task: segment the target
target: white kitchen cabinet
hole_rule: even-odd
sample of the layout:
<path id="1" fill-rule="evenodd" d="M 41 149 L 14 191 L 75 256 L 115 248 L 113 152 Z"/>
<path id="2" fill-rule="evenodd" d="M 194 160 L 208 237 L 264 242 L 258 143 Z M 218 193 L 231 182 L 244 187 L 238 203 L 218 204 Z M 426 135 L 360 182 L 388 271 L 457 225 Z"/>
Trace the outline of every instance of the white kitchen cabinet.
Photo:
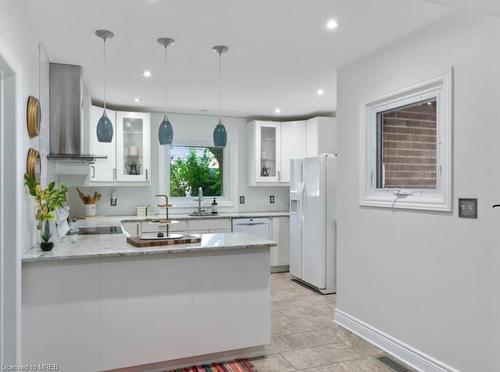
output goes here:
<path id="1" fill-rule="evenodd" d="M 290 160 L 300 158 L 317 156 L 324 153 L 337 153 L 337 127 L 335 118 L 325 117 L 317 117 L 304 121 L 282 122 L 260 121 L 253 121 L 248 124 L 248 130 L 249 182 L 249 186 L 288 186 L 290 181 Z"/>
<path id="2" fill-rule="evenodd" d="M 307 120 L 307 146 L 306 157 L 312 157 L 327 153 L 331 154 L 335 154 L 338 152 L 337 147 L 337 123 L 336 118 L 326 117 L 316 117 L 311 119 Z"/>
<path id="3" fill-rule="evenodd" d="M 281 146 L 281 123 L 275 122 L 267 122 L 257 121 L 254 126 L 255 146 L 255 162 L 254 166 L 255 176 L 255 182 L 274 183 L 279 182 L 280 176 Z"/>
<path id="4" fill-rule="evenodd" d="M 184 220 L 180 220 L 176 223 L 170 225 L 170 231 L 174 232 L 184 232 L 190 234 L 224 233 L 231 232 L 231 221 L 228 217 L 223 219 L 217 218 L 195 218 L 197 219 Z M 165 224 L 151 221 L 142 221 L 141 226 L 141 233 L 148 232 L 157 232 L 166 230 Z M 175 220 L 175 214 L 170 218 Z"/>
<path id="5" fill-rule="evenodd" d="M 306 125 L 304 121 L 300 122 L 287 122 L 253 121 L 248 124 L 249 162 L 249 182 L 250 186 L 288 186 L 289 183 L 290 171 L 289 167 L 290 159 L 304 157 L 306 153 Z"/>
<path id="6" fill-rule="evenodd" d="M 271 267 L 273 272 L 288 271 L 289 263 L 289 248 L 290 250 L 289 242 L 290 226 L 289 217 L 272 217 L 272 236 L 271 240 L 275 241 L 277 244 L 277 246 L 271 249 Z"/>
<path id="7" fill-rule="evenodd" d="M 150 149 L 151 141 L 151 121 L 149 113 L 117 112 L 116 117 L 116 143 L 117 149 L 116 170 L 116 177 L 117 181 L 133 182 L 136 181 L 145 182 L 150 181 L 151 161 L 151 153 Z"/>
<path id="8" fill-rule="evenodd" d="M 280 182 L 290 183 L 290 159 L 300 159 L 306 157 L 307 149 L 306 150 L 307 126 L 305 121 L 294 121 L 292 122 L 281 122 L 281 137 L 282 141 L 281 150 L 281 162 L 279 183 Z"/>
<path id="9" fill-rule="evenodd" d="M 103 113 L 103 108 L 92 106 L 90 107 L 89 124 L 89 153 L 101 156 L 102 154 L 108 157 L 105 159 L 99 159 L 93 164 L 89 165 L 89 181 L 94 182 L 111 182 L 115 181 L 116 169 L 116 112 L 108 109 L 106 111 L 107 115 L 113 126 L 115 135 L 114 135 L 111 143 L 98 142 L 96 132 L 97 124 Z"/>

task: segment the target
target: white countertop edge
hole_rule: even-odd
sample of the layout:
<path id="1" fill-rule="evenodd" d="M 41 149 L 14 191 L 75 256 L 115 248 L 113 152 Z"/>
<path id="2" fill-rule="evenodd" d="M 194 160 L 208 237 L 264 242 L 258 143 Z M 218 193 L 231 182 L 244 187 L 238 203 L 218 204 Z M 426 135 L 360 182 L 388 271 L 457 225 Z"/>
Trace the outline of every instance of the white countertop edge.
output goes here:
<path id="1" fill-rule="evenodd" d="M 269 248 L 277 246 L 276 242 L 270 240 L 266 240 L 243 233 L 226 233 L 222 234 L 202 234 L 202 238 L 209 236 L 224 241 L 221 243 L 213 244 L 207 243 L 203 246 L 204 242 L 144 248 L 135 247 L 126 242 L 126 237 L 123 235 L 113 235 L 115 240 L 122 236 L 123 241 L 115 242 L 119 246 L 110 248 L 105 246 L 94 247 L 82 252 L 83 250 L 77 246 L 92 243 L 92 238 L 85 236 L 78 242 L 73 241 L 69 244 L 62 244 L 56 245 L 52 251 L 44 252 L 37 246 L 33 247 L 25 253 L 22 259 L 22 263 L 53 262 L 82 259 L 94 259 L 114 257 L 135 256 L 141 256 L 161 254 L 198 253 L 220 251 L 239 250 L 261 248 Z M 223 243 L 229 234 L 229 239 L 234 238 L 234 234 L 240 235 L 235 238 L 235 242 Z M 239 239 L 243 241 L 240 243 L 236 242 Z M 105 234 L 98 237 L 105 237 Z"/>

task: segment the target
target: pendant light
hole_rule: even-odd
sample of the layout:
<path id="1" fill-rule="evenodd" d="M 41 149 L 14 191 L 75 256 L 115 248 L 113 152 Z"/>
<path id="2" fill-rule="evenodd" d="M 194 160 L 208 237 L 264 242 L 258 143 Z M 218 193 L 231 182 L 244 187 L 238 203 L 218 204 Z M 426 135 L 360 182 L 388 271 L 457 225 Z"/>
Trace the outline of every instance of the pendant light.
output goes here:
<path id="1" fill-rule="evenodd" d="M 213 132 L 213 139 L 215 147 L 225 147 L 227 142 L 227 133 L 221 119 L 222 115 L 222 54 L 228 52 L 228 47 L 224 45 L 213 46 L 212 50 L 217 53 L 218 53 L 219 57 L 219 119 L 217 124 Z"/>
<path id="2" fill-rule="evenodd" d="M 171 124 L 167 116 L 167 46 L 174 44 L 174 40 L 170 38 L 164 37 L 157 40 L 158 43 L 164 46 L 165 52 L 164 56 L 165 68 L 165 111 L 163 120 L 160 124 L 158 132 L 158 138 L 160 145 L 171 145 L 173 141 L 173 129 Z"/>
<path id="3" fill-rule="evenodd" d="M 106 109 L 106 39 L 114 37 L 114 35 L 111 31 L 107 30 L 97 30 L 95 33 L 98 37 L 103 39 L 104 53 L 103 52 L 104 70 L 104 97 L 103 101 L 104 109 L 102 117 L 98 121 L 96 132 L 98 141 L 101 142 L 111 143 L 113 136 L 113 126 L 110 120 L 107 116 Z"/>

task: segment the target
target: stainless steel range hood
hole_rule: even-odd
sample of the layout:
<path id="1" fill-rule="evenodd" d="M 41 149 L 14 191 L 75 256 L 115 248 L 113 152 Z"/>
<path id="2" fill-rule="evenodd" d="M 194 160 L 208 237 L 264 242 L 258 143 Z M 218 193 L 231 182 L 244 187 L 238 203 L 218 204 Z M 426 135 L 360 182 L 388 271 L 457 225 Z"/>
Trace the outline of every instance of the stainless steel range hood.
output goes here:
<path id="1" fill-rule="evenodd" d="M 84 153 L 83 136 L 84 127 L 83 102 L 83 71 L 81 66 L 54 63 L 50 63 L 50 154 L 46 157 L 50 160 L 58 160 L 91 163 L 98 159 L 105 159 L 108 157 Z"/>

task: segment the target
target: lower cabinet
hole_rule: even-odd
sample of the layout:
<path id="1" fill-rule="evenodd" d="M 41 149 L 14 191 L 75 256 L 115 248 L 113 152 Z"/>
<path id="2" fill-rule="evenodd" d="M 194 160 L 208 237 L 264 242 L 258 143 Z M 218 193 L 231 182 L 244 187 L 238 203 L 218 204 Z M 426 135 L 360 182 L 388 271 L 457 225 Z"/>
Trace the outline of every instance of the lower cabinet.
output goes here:
<path id="1" fill-rule="evenodd" d="M 170 231 L 174 232 L 185 232 L 189 234 L 223 233 L 227 233 L 231 232 L 231 220 L 228 218 L 208 218 L 204 219 L 198 219 L 180 220 L 176 223 L 170 224 Z M 157 222 L 147 221 L 137 222 L 139 225 L 139 230 L 137 230 L 136 223 L 132 223 L 126 222 L 122 223 L 123 228 L 130 234 L 137 235 L 141 233 L 164 231 L 166 230 L 166 225 Z M 171 218 L 175 221 L 175 216 Z M 135 232 L 139 231 L 139 233 Z"/>
<path id="2" fill-rule="evenodd" d="M 272 217 L 272 231 L 271 240 L 277 242 L 278 246 L 271 249 L 271 263 L 272 271 L 274 272 L 289 271 L 289 233 L 290 228 L 289 217 Z"/>

